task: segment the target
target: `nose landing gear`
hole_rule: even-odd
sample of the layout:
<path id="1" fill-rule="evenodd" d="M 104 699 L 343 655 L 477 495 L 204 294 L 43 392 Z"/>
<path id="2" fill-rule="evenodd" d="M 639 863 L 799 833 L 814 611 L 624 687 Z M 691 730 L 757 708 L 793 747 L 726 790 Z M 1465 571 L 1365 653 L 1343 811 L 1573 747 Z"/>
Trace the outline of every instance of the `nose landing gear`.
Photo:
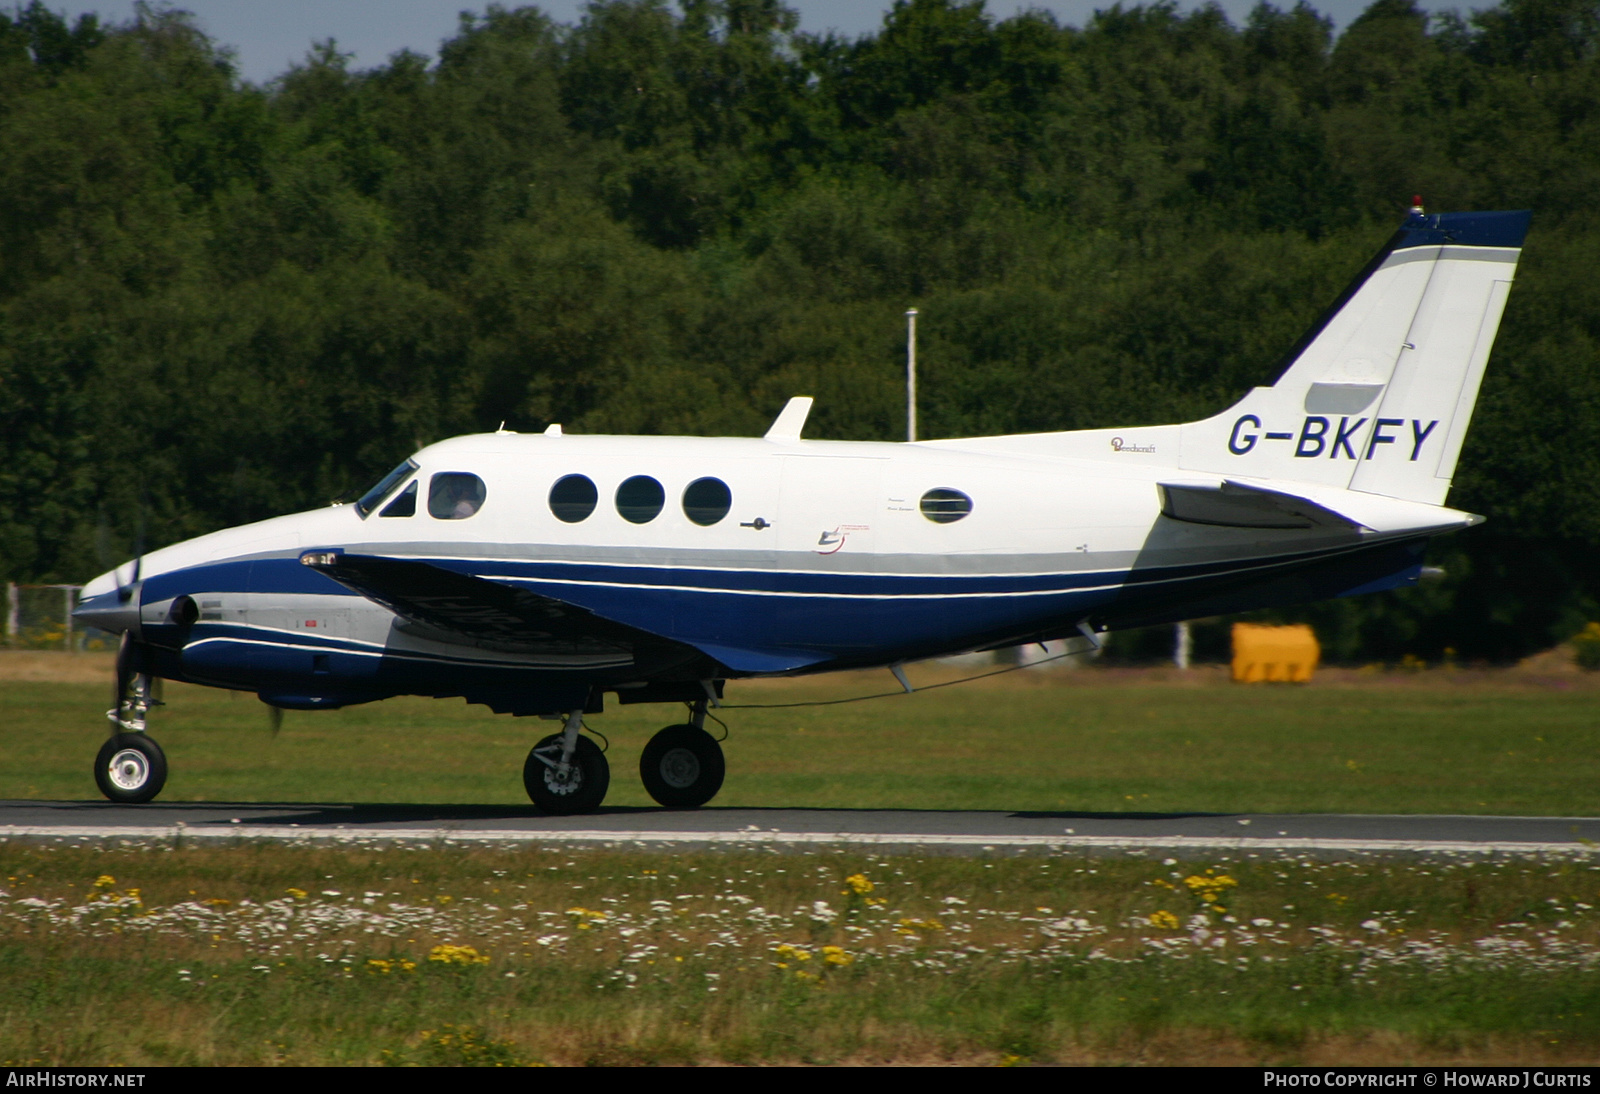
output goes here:
<path id="1" fill-rule="evenodd" d="M 115 705 L 107 713 L 113 733 L 100 749 L 95 761 L 94 775 L 97 786 L 106 799 L 119 803 L 136 804 L 152 801 L 163 789 L 167 774 L 167 759 L 156 741 L 145 733 L 146 716 L 150 708 L 161 703 L 154 697 L 152 677 L 146 673 L 133 674 L 129 669 L 129 642 L 125 634 L 117 663 Z"/>
<path id="2" fill-rule="evenodd" d="M 668 808 L 698 808 L 712 799 L 719 791 L 725 777 L 725 763 L 720 743 L 702 728 L 706 713 L 706 702 L 694 703 L 691 723 L 666 727 L 653 736 L 644 749 L 640 761 L 640 776 L 646 790 L 655 801 Z"/>

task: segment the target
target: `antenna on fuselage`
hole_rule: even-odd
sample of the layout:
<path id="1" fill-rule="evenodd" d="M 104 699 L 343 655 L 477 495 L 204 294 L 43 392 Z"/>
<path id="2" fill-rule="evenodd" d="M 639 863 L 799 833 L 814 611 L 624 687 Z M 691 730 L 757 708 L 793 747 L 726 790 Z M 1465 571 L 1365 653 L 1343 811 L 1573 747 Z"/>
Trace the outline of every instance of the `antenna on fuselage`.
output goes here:
<path id="1" fill-rule="evenodd" d="M 814 401 L 812 397 L 796 396 L 790 399 L 764 436 L 767 441 L 797 441 L 801 439 L 801 433 Z"/>

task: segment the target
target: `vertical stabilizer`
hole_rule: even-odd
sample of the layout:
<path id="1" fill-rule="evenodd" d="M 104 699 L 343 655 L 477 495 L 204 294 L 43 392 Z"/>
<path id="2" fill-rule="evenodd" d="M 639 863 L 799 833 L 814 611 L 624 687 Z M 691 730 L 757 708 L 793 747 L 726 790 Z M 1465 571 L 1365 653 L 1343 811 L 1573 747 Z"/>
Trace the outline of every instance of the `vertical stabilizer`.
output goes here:
<path id="1" fill-rule="evenodd" d="M 1446 497 L 1531 216 L 1527 211 L 1425 215 L 1416 210 L 1290 355 L 1289 365 L 1272 387 L 1257 388 L 1222 415 L 1181 427 L 1180 467 L 1244 477 L 1324 484 L 1437 505 Z"/>

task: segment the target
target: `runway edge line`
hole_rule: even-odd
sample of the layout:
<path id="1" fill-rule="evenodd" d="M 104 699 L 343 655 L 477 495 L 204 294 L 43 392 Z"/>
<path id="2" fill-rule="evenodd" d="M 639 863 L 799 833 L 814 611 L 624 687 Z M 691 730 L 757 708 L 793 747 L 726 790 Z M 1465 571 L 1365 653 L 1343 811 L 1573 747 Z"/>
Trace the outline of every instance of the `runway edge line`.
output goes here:
<path id="1" fill-rule="evenodd" d="M 510 844 L 832 846 L 915 847 L 980 850 L 1021 849 L 1070 851 L 1075 850 L 1289 852 L 1329 852 L 1418 854 L 1600 855 L 1600 845 L 1593 842 L 1475 841 L 1296 838 L 1237 838 L 1182 836 L 1150 837 L 1022 835 L 1001 836 L 757 831 L 716 832 L 674 831 L 432 829 L 292 828 L 256 825 L 182 826 L 56 826 L 0 826 L 0 840 L 14 839 L 156 841 L 335 843 L 382 842 L 424 844 Z"/>

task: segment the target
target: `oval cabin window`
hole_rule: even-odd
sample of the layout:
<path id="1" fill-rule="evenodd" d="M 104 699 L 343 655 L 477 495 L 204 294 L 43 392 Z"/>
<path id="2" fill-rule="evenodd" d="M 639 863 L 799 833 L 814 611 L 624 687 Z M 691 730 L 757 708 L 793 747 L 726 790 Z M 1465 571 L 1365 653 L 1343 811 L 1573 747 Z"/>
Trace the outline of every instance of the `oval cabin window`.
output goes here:
<path id="1" fill-rule="evenodd" d="M 692 482 L 685 490 L 682 503 L 685 514 L 691 521 L 700 526 L 711 526 L 721 521 L 731 509 L 731 490 L 722 480 L 712 477 L 705 477 Z"/>
<path id="2" fill-rule="evenodd" d="M 443 472 L 434 475 L 430 483 L 428 509 L 431 516 L 443 520 L 457 520 L 469 518 L 477 513 L 482 506 L 486 496 L 486 488 L 481 478 L 474 474 L 461 472 Z"/>
<path id="3" fill-rule="evenodd" d="M 615 501 L 618 514 L 631 523 L 642 524 L 652 521 L 662 510 L 665 498 L 664 489 L 658 481 L 649 476 L 639 475 L 625 480 L 617 489 Z"/>
<path id="4" fill-rule="evenodd" d="M 972 498 L 960 491 L 947 488 L 936 488 L 925 493 L 920 500 L 920 512 L 928 519 L 936 523 L 951 523 L 961 520 L 971 513 L 973 507 Z"/>
<path id="5" fill-rule="evenodd" d="M 593 481 L 584 475 L 574 474 L 559 479 L 551 488 L 548 503 L 553 514 L 559 520 L 566 523 L 578 523 L 588 518 L 597 506 L 598 492 Z"/>

